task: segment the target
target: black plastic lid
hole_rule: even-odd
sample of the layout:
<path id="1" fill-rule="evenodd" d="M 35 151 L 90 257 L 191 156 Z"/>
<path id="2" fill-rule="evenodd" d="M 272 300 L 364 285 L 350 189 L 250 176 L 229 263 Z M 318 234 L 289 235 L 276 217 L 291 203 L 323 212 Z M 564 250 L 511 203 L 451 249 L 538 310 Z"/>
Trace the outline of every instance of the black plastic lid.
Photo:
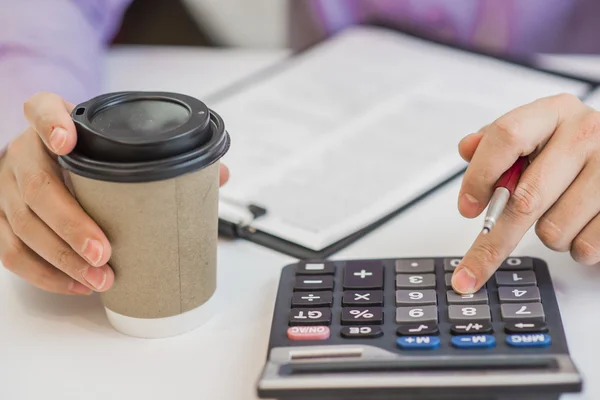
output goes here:
<path id="1" fill-rule="evenodd" d="M 228 151 L 230 140 L 221 118 L 198 99 L 182 94 L 159 92 L 120 92 L 99 96 L 75 107 L 72 116 L 78 135 L 76 148 L 69 154 L 59 157 L 60 164 L 71 172 L 93 179 L 121 182 L 142 182 L 167 179 L 203 168 L 217 161 Z"/>

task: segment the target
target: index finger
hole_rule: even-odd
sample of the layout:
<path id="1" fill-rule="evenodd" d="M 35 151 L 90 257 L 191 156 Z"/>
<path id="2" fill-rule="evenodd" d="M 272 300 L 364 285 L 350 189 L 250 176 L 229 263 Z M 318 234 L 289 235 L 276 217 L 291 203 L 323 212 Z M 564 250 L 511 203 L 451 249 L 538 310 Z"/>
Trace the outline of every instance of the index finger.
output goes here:
<path id="1" fill-rule="evenodd" d="M 48 149 L 57 155 L 69 154 L 75 146 L 77 138 L 76 129 L 71 117 L 70 113 L 74 107 L 59 96 L 52 93 L 38 93 L 30 98 L 24 105 L 24 112 L 26 118 L 33 128 L 38 134 Z"/>

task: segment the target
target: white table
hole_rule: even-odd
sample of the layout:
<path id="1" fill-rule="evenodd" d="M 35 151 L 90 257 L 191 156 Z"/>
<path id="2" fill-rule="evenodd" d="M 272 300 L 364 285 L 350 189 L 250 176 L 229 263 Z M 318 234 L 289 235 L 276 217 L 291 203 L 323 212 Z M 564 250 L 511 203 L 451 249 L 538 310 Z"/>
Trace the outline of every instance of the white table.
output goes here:
<path id="1" fill-rule="evenodd" d="M 219 295 L 223 301 L 219 314 L 208 324 L 188 334 L 174 338 L 157 340 L 139 340 L 116 333 L 108 323 L 97 295 L 84 298 L 63 297 L 38 291 L 0 268 L 0 399 L 121 400 L 186 400 L 209 399 L 245 400 L 256 399 L 255 383 L 264 361 L 273 305 L 280 268 L 294 259 L 243 241 L 221 241 L 219 249 Z M 114 52 L 109 61 L 108 90 L 137 89 L 152 89 L 183 91 L 202 97 L 232 80 L 278 59 L 283 53 L 255 53 L 231 51 L 136 51 Z M 463 254 L 481 227 L 481 220 L 470 221 L 462 218 L 456 208 L 456 197 L 460 182 L 455 181 L 369 236 L 337 254 L 335 258 L 395 257 L 457 255 Z M 586 385 L 584 395 L 565 397 L 574 400 L 600 400 L 600 374 L 594 362 L 600 353 L 594 337 L 600 325 L 596 308 L 599 303 L 600 269 L 577 266 L 567 255 L 548 251 L 531 232 L 521 243 L 514 255 L 532 255 L 544 258 L 549 262 L 556 285 L 569 343 L 575 361 L 584 374 Z"/>

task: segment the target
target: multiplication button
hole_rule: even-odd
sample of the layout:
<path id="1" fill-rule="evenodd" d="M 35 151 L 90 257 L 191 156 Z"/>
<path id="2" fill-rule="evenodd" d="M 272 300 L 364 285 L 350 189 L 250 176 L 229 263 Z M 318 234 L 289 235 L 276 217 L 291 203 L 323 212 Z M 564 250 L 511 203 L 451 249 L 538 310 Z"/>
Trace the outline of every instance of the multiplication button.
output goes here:
<path id="1" fill-rule="evenodd" d="M 436 279 L 434 274 L 397 274 L 396 277 L 396 289 L 434 289 L 436 285 Z"/>
<path id="2" fill-rule="evenodd" d="M 498 293 L 499 299 L 501 303 L 512 303 L 535 302 L 541 302 L 540 292 L 537 286 L 515 287 L 504 286 L 498 288 Z"/>
<path id="3" fill-rule="evenodd" d="M 409 324 L 418 322 L 433 323 L 438 323 L 438 310 L 437 306 L 427 305 L 429 306 L 411 307 L 398 307 L 396 310 L 396 322 L 399 324 Z"/>
<path id="4" fill-rule="evenodd" d="M 541 321 L 545 321 L 545 316 L 542 304 L 540 303 L 507 303 L 505 304 L 501 304 L 501 314 L 504 321 Z"/>
<path id="5" fill-rule="evenodd" d="M 343 283 L 344 289 L 383 289 L 383 280 L 384 276 L 383 265 L 376 263 L 357 263 L 353 264 L 347 265 L 344 272 L 344 279 Z"/>
<path id="6" fill-rule="evenodd" d="M 369 324 L 378 325 L 383 323 L 383 309 L 380 307 L 356 307 L 354 308 L 345 308 L 342 310 L 341 321 L 342 325 L 364 325 Z"/>
<path id="7" fill-rule="evenodd" d="M 499 286 L 533 286 L 537 285 L 536 277 L 534 271 L 530 271 L 499 271 L 495 273 L 496 283 Z"/>
<path id="8" fill-rule="evenodd" d="M 322 275 L 324 276 L 300 276 L 296 277 L 294 288 L 295 291 L 318 291 L 323 290 L 328 291 L 332 291 L 334 287 L 334 282 L 332 276 Z"/>
<path id="9" fill-rule="evenodd" d="M 331 310 L 327 308 L 316 308 L 314 309 L 292 309 L 290 313 L 289 322 L 289 326 L 306 325 L 321 325 L 326 326 L 331 324 Z"/>
<path id="10" fill-rule="evenodd" d="M 333 293 L 325 291 L 317 291 L 315 292 L 297 292 L 293 294 L 292 303 L 292 307 L 331 307 L 333 302 Z"/>
<path id="11" fill-rule="evenodd" d="M 342 304 L 345 306 L 383 306 L 383 291 L 379 290 L 373 290 L 369 291 L 365 290 L 353 290 L 349 291 L 344 291 L 342 299 Z"/>
<path id="12" fill-rule="evenodd" d="M 434 273 L 435 264 L 433 259 L 419 259 L 411 260 L 403 259 L 401 260 L 397 260 L 395 264 L 395 269 L 396 273 L 420 274 L 427 273 Z"/>

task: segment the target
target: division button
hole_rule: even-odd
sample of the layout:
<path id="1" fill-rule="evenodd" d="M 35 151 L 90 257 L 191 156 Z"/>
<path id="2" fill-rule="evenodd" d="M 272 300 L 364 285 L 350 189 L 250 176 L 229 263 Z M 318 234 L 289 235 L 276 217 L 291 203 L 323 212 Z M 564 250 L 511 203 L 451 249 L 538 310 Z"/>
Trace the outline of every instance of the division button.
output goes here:
<path id="1" fill-rule="evenodd" d="M 513 287 L 503 286 L 498 288 L 499 299 L 501 303 L 537 302 L 541 302 L 540 292 L 537 286 Z"/>
<path id="2" fill-rule="evenodd" d="M 534 271 L 499 271 L 495 273 L 496 282 L 498 286 L 533 286 L 537 285 L 536 277 Z"/>
<path id="3" fill-rule="evenodd" d="M 495 346 L 495 339 L 493 335 L 460 335 L 456 336 L 453 336 L 451 340 L 452 345 L 457 348 L 466 349 L 490 348 Z"/>
<path id="4" fill-rule="evenodd" d="M 341 336 L 345 338 L 374 338 L 379 337 L 383 335 L 383 331 L 381 327 L 377 326 L 345 326 L 347 327 L 342 327 L 341 332 Z"/>
<path id="5" fill-rule="evenodd" d="M 401 306 L 431 305 L 437 305 L 437 294 L 435 290 L 431 289 L 426 289 L 424 290 L 396 290 L 396 305 Z"/>
<path id="6" fill-rule="evenodd" d="M 400 274 L 396 276 L 396 289 L 434 289 L 436 285 L 436 279 L 434 274 Z"/>
<path id="7" fill-rule="evenodd" d="M 297 265 L 296 270 L 296 274 L 301 275 L 333 275 L 335 272 L 335 267 L 333 263 L 329 262 L 305 262 Z"/>
<path id="8" fill-rule="evenodd" d="M 551 343 L 551 339 L 549 335 L 544 333 L 540 333 L 536 334 L 518 334 L 508 335 L 506 338 L 506 343 L 511 346 L 516 347 L 548 347 Z"/>
<path id="9" fill-rule="evenodd" d="M 464 294 L 462 295 L 458 294 L 453 290 L 448 290 L 446 295 L 448 304 L 488 304 L 488 294 L 487 289 L 483 288 L 478 291 L 478 292 L 470 294 Z"/>
<path id="10" fill-rule="evenodd" d="M 410 260 L 406 259 L 396 260 L 395 269 L 396 273 L 422 274 L 425 273 L 434 273 L 435 264 L 433 259 L 418 259 Z"/>
<path id="11" fill-rule="evenodd" d="M 383 265 L 379 263 L 365 263 L 361 262 L 347 265 L 344 271 L 344 281 L 343 283 L 344 289 L 382 289 L 383 287 L 384 276 Z"/>
<path id="12" fill-rule="evenodd" d="M 420 323 L 418 324 L 407 324 L 399 326 L 397 330 L 397 335 L 401 336 L 432 335 L 439 335 L 439 329 L 436 323 Z"/>
<path id="13" fill-rule="evenodd" d="M 488 305 L 450 305 L 448 308 L 448 317 L 451 322 L 491 322 L 491 316 L 490 309 Z"/>
<path id="14" fill-rule="evenodd" d="M 545 316 L 542 304 L 540 303 L 507 303 L 505 304 L 501 304 L 501 314 L 504 321 L 516 321 L 523 322 L 532 320 L 545 322 Z"/>
<path id="15" fill-rule="evenodd" d="M 460 263 L 462 259 L 460 258 L 448 258 L 444 259 L 444 270 L 447 272 L 453 272 Z"/>
<path id="16" fill-rule="evenodd" d="M 308 325 L 331 325 L 331 310 L 327 308 L 323 308 L 307 309 L 304 308 L 296 309 L 295 308 L 290 311 L 289 326 Z"/>
<path id="17" fill-rule="evenodd" d="M 287 329 L 287 335 L 290 340 L 302 341 L 303 340 L 327 340 L 330 336 L 330 328 L 327 326 L 294 326 Z"/>
<path id="18" fill-rule="evenodd" d="M 297 276 L 295 282 L 294 291 L 313 291 L 322 290 L 329 291 L 333 290 L 334 285 L 333 276 L 323 275 L 319 276 Z"/>
<path id="19" fill-rule="evenodd" d="M 344 306 L 383 306 L 383 292 L 380 290 L 363 291 L 357 290 L 359 291 L 346 291 L 343 293 L 342 302 Z"/>
<path id="20" fill-rule="evenodd" d="M 533 259 L 530 257 L 509 257 L 500 265 L 499 270 L 526 270 L 533 269 Z"/>
<path id="21" fill-rule="evenodd" d="M 460 323 L 452 325 L 450 330 L 453 335 L 478 334 L 489 333 L 493 331 L 492 325 L 487 322 L 470 322 L 466 323 Z"/>
<path id="22" fill-rule="evenodd" d="M 357 325 L 374 324 L 378 325 L 383 323 L 383 309 L 380 307 L 353 307 L 351 308 L 345 308 L 342 310 L 341 321 L 342 325 Z"/>
<path id="23" fill-rule="evenodd" d="M 292 307 L 331 307 L 333 303 L 333 293 L 325 291 L 318 291 L 314 292 L 294 292 L 292 300 Z"/>
<path id="24" fill-rule="evenodd" d="M 439 337 L 435 336 L 404 336 L 397 339 L 397 346 L 402 349 L 407 350 L 437 349 L 440 345 L 440 341 Z"/>
<path id="25" fill-rule="evenodd" d="M 548 327 L 544 322 L 536 321 L 521 321 L 515 322 L 507 323 L 504 328 L 505 332 L 510 334 L 529 333 L 544 333 L 548 331 Z"/>
<path id="26" fill-rule="evenodd" d="M 437 306 L 427 305 L 429 306 L 407 307 L 398 307 L 396 310 L 396 322 L 400 324 L 429 323 L 438 323 L 438 311 Z"/>

